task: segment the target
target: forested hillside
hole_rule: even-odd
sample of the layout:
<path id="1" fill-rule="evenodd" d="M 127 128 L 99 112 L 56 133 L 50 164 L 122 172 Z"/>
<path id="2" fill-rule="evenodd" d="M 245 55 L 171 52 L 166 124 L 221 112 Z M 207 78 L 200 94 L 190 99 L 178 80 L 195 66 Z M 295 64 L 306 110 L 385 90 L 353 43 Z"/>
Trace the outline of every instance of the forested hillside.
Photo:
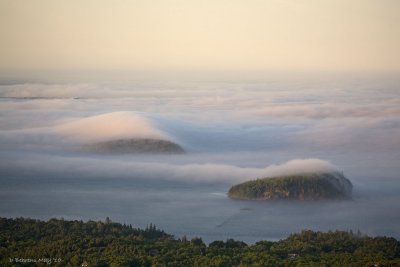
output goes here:
<path id="1" fill-rule="evenodd" d="M 368 237 L 357 233 L 337 231 L 324 233 L 320 232 L 306 231 L 291 235 L 286 239 L 277 242 L 263 241 L 250 245 L 243 242 L 230 239 L 225 241 L 215 241 L 207 245 L 198 236 L 189 240 L 185 237 L 176 238 L 158 229 L 152 224 L 143 230 L 113 222 L 107 218 L 104 222 L 98 221 L 69 221 L 57 219 L 52 219 L 46 222 L 37 220 L 20 218 L 14 219 L 0 218 L 0 266 L 363 266 L 400 266 L 400 242 L 393 238 L 385 237 Z"/>

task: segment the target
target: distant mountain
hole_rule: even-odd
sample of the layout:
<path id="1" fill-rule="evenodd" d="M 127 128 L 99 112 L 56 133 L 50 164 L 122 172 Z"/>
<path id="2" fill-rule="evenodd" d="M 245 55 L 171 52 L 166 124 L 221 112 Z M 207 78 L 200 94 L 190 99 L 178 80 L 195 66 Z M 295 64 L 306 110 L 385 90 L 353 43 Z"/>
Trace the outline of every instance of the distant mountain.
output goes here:
<path id="1" fill-rule="evenodd" d="M 85 151 L 96 152 L 121 153 L 138 153 L 161 154 L 177 154 L 185 152 L 181 146 L 173 142 L 167 140 L 157 139 L 140 139 L 134 138 L 132 139 L 122 139 L 106 141 L 85 145 L 83 148 Z"/>
<path id="2" fill-rule="evenodd" d="M 352 192 L 352 184 L 342 173 L 336 172 L 332 172 L 330 173 L 322 173 L 300 174 L 276 177 L 269 177 L 245 182 L 231 187 L 227 195 L 232 199 L 253 200 L 309 200 L 332 199 L 342 199 L 351 198 Z"/>

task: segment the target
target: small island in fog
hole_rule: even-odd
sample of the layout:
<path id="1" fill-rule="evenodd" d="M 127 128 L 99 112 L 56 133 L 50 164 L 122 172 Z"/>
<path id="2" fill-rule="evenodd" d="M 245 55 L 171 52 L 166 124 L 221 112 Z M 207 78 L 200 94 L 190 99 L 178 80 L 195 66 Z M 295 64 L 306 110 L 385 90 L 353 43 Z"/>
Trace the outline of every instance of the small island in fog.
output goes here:
<path id="1" fill-rule="evenodd" d="M 352 192 L 352 184 L 342 173 L 336 172 L 331 172 L 327 173 L 321 173 L 299 174 L 275 177 L 268 177 L 249 181 L 236 185 L 232 186 L 228 192 L 228 196 L 233 199 L 250 200 L 311 200 L 334 199 L 347 199 L 351 198 Z"/>
<path id="2" fill-rule="evenodd" d="M 121 139 L 115 140 L 105 141 L 89 144 L 84 146 L 84 151 L 97 152 L 121 153 L 142 154 L 140 153 L 157 154 L 177 154 L 185 152 L 183 148 L 179 145 L 171 141 L 159 139 L 141 138 L 132 138 L 130 139 Z"/>

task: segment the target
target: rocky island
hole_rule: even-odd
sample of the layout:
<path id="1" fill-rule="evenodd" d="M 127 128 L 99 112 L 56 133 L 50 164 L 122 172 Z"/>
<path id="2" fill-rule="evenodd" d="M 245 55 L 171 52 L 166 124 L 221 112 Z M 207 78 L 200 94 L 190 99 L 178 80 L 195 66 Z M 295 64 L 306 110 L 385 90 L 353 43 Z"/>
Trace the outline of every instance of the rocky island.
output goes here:
<path id="1" fill-rule="evenodd" d="M 352 192 L 352 184 L 342 173 L 336 172 L 332 172 L 328 173 L 320 173 L 300 174 L 275 177 L 268 177 L 249 181 L 236 185 L 232 186 L 228 192 L 228 196 L 233 199 L 250 200 L 311 200 L 334 199 L 347 199 L 351 198 Z"/>
<path id="2" fill-rule="evenodd" d="M 137 138 L 131 139 L 122 139 L 106 141 L 85 145 L 84 148 L 85 151 L 96 152 L 121 153 L 129 153 L 136 154 L 134 153 L 163 154 L 175 154 L 184 153 L 183 148 L 179 145 L 171 141 L 161 139 Z"/>

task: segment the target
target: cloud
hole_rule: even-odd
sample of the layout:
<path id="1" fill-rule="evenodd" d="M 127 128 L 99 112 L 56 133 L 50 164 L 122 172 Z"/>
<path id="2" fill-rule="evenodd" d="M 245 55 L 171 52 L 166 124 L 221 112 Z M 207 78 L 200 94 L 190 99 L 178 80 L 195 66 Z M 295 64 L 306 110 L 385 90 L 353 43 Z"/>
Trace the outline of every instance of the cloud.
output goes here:
<path id="1" fill-rule="evenodd" d="M 398 118 L 379 119 L 361 118 L 356 119 L 344 119 L 340 120 L 332 119 L 327 119 L 310 127 L 302 129 L 290 136 L 298 146 L 305 147 L 315 150 L 327 149 L 332 151 L 335 150 L 346 150 L 353 153 L 357 151 L 362 153 L 371 152 L 376 153 L 377 151 L 384 152 L 398 151 L 400 147 L 400 123 Z"/>
<path id="2" fill-rule="evenodd" d="M 329 172 L 337 170 L 335 166 L 328 161 L 323 160 L 314 158 L 308 159 L 299 159 L 291 160 L 285 163 L 276 165 L 272 165 L 265 168 L 262 171 L 265 176 L 269 176 L 288 175 L 299 173 L 312 173 L 325 172 Z"/>
<path id="3" fill-rule="evenodd" d="M 76 149 L 80 150 L 81 145 L 104 141 L 113 140 L 135 138 L 144 138 L 168 140 L 172 139 L 170 135 L 159 129 L 154 122 L 143 115 L 132 112 L 113 112 L 104 114 L 92 116 L 76 118 L 70 118 L 63 116 L 58 122 L 43 115 L 42 121 L 51 120 L 50 126 L 42 126 L 26 128 L 10 130 L 0 130 L 0 148 L 12 151 L 18 151 L 22 150 L 31 151 L 46 151 L 50 150 L 61 151 L 71 151 Z"/>
<path id="4" fill-rule="evenodd" d="M 302 117 L 314 119 L 333 118 L 356 118 L 365 117 L 369 118 L 386 117 L 396 117 L 400 116 L 400 109 L 396 104 L 388 105 L 371 105 L 365 106 L 352 104 L 351 106 L 344 104 L 283 104 L 277 105 L 275 104 L 253 110 L 251 113 L 258 116 L 281 117 Z"/>
<path id="5" fill-rule="evenodd" d="M 335 166 L 329 162 L 324 160 L 313 158 L 308 159 L 296 159 L 280 164 L 270 165 L 264 168 L 244 168 L 231 165 L 217 164 L 191 164 L 177 167 L 176 170 L 175 177 L 184 182 L 186 178 L 198 182 L 211 182 L 215 181 L 224 182 L 231 182 L 235 183 L 258 178 L 279 176 L 284 175 L 291 175 L 301 173 L 312 173 L 329 172 L 337 170 Z"/>
<path id="6" fill-rule="evenodd" d="M 150 179 L 173 181 L 188 183 L 212 184 L 219 183 L 233 184 L 257 178 L 304 173 L 326 172 L 335 171 L 337 168 L 329 162 L 324 160 L 314 158 L 306 159 L 296 159 L 281 164 L 271 165 L 264 168 L 259 168 L 239 167 L 234 165 L 222 164 L 178 164 L 146 161 L 142 162 L 135 161 L 136 157 L 129 160 L 126 158 L 96 158 L 80 157 L 44 156 L 42 155 L 23 159 L 5 159 L 1 162 L 0 169 L 4 171 L 12 169 L 21 171 L 28 170 L 32 173 L 39 172 L 41 175 L 46 174 L 53 177 L 63 176 L 68 174 L 74 177 L 92 177 L 109 179 L 118 178 L 152 180 Z"/>
<path id="7" fill-rule="evenodd" d="M 64 99 L 35 99 L 35 101 L 25 100 L 27 101 L 2 102 L 1 106 L 1 110 L 48 110 L 46 111 L 53 110 L 71 108 L 71 104 L 70 100 Z"/>
<path id="8" fill-rule="evenodd" d="M 302 85 L 297 84 L 286 81 L 278 83 L 261 82 L 257 83 L 248 83 L 172 82 L 145 82 L 46 84 L 31 83 L 10 85 L 0 85 L 0 97 L 6 98 L 29 99 L 34 101 L 25 103 L 19 102 L 2 103 L 1 109 L 48 109 L 58 108 L 62 110 L 92 110 L 104 112 L 127 110 L 133 108 L 151 114 L 155 113 L 175 116 L 201 122 L 206 121 L 237 121 L 254 120 L 303 118 L 317 120 L 328 118 L 383 118 L 400 116 L 399 98 L 389 81 L 381 84 L 378 89 L 376 85 L 352 83 L 335 85 L 332 81 L 322 85 L 309 81 Z M 61 99 L 66 102 L 43 101 Z M 302 90 L 294 90 L 300 86 Z M 320 86 L 324 86 L 326 90 L 322 90 Z"/>
<path id="9" fill-rule="evenodd" d="M 62 84 L 58 84 L 26 83 L 21 84 L 7 85 L 0 85 L 0 97 L 7 98 L 23 98 L 27 99 L 31 98 L 38 99 L 43 98 L 47 99 L 58 98 L 66 99 L 77 98 L 101 98 L 114 97 L 119 94 L 121 95 L 121 91 L 117 89 L 112 89 L 101 85 L 89 83 Z"/>
<path id="10" fill-rule="evenodd" d="M 149 120 L 142 116 L 131 112 L 113 112 L 81 119 L 80 119 L 54 127 L 54 133 L 83 142 L 88 142 L 119 139 L 130 138 L 143 138 L 166 139 L 167 135 L 155 127 Z"/>
<path id="11" fill-rule="evenodd" d="M 282 227 L 282 221 L 288 224 L 295 219 L 298 227 L 308 227 L 322 224 L 337 227 L 336 214 L 330 214 L 332 210 L 344 211 L 343 222 L 349 222 L 349 218 L 362 224 L 380 217 L 390 221 L 390 213 L 381 207 L 395 207 L 397 198 L 382 202 L 388 195 L 397 197 L 399 184 L 400 119 L 398 81 L 393 87 L 381 82 L 371 83 L 357 81 L 351 84 L 341 80 L 330 85 L 324 82 L 318 84 L 302 83 L 230 83 L 226 82 L 163 83 L 125 82 L 86 84 L 25 84 L 0 86 L 0 176 L 5 182 L 3 212 L 11 207 L 22 216 L 42 214 L 42 205 L 35 201 L 41 197 L 44 204 L 53 196 L 60 196 L 60 214 L 66 212 L 65 203 L 79 196 L 85 199 L 98 192 L 97 202 L 120 206 L 121 191 L 135 199 L 137 203 L 151 206 L 150 212 L 154 211 L 154 199 L 164 204 L 158 217 L 164 222 L 165 212 L 181 199 L 182 205 L 187 202 L 200 203 L 211 198 L 209 192 L 215 192 L 224 195 L 231 185 L 258 178 L 306 172 L 332 171 L 338 169 L 329 160 L 344 170 L 354 184 L 356 204 L 360 195 L 367 203 L 346 209 L 349 203 L 329 208 L 323 203 L 317 213 L 308 207 L 283 210 L 272 206 L 268 212 L 255 210 L 256 214 L 275 214 L 256 219 L 259 228 L 253 227 L 258 234 L 270 220 L 275 220 L 277 226 Z M 93 154 L 78 151 L 82 143 L 111 138 L 128 138 L 140 136 L 173 139 L 189 152 L 184 155 L 115 155 Z M 381 221 L 373 222 L 377 229 L 389 229 Z M 83 214 L 93 216 L 91 205 Z M 227 206 L 225 201 L 217 201 L 224 211 Z M 44 195 L 37 193 L 35 188 L 49 193 Z M 15 185 L 16 190 L 11 190 L 7 184 Z M 294 215 L 290 217 L 278 216 L 285 213 Z M 372 206 L 377 212 L 363 208 Z M 167 193 L 171 198 L 158 197 Z M 198 199 L 200 191 L 205 199 Z M 237 226 L 246 224 L 237 220 Z M 98 209 L 98 213 L 111 211 Z M 174 188 L 181 188 L 178 195 Z M 133 201 L 129 198 L 128 209 Z M 327 216 L 312 216 L 319 213 Z"/>

